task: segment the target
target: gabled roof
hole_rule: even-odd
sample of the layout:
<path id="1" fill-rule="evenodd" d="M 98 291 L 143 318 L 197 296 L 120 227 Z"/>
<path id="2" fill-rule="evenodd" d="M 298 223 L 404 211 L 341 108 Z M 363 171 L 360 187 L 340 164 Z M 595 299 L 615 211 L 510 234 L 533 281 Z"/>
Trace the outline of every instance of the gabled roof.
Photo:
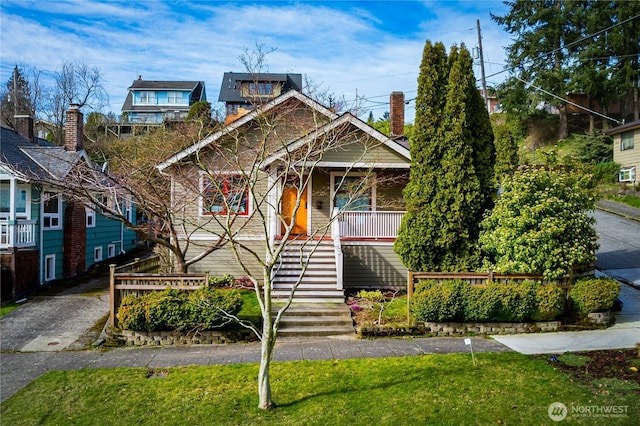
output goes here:
<path id="1" fill-rule="evenodd" d="M 160 108 L 158 105 L 144 106 L 133 106 L 133 91 L 190 91 L 190 105 L 198 101 L 206 100 L 205 81 L 158 81 L 137 79 L 133 81 L 132 85 L 128 88 L 128 92 L 121 111 L 132 111 L 142 107 L 141 110 L 156 111 Z M 171 109 L 189 108 L 187 106 L 171 106 Z"/>
<path id="2" fill-rule="evenodd" d="M 156 167 L 161 171 L 189 156 L 199 151 L 218 139 L 250 122 L 258 116 L 275 108 L 291 99 L 296 99 L 333 121 L 338 117 L 338 115 L 311 98 L 295 90 L 287 92 L 267 103 L 257 108 L 226 126 L 221 130 L 213 134 L 189 147 L 177 153 Z"/>
<path id="3" fill-rule="evenodd" d="M 633 130 L 640 128 L 640 120 L 636 120 L 629 123 L 609 129 L 604 132 L 609 135 L 613 135 L 621 133 L 626 131 Z"/>
<path id="4" fill-rule="evenodd" d="M 401 144 L 385 135 L 376 129 L 370 126 L 350 113 L 347 112 L 311 133 L 293 142 L 286 147 L 268 157 L 262 164 L 265 168 L 279 159 L 285 158 L 288 153 L 306 145 L 323 136 L 334 129 L 344 124 L 350 124 L 370 136 L 397 153 L 408 161 L 410 161 L 410 151 Z"/>
<path id="5" fill-rule="evenodd" d="M 241 82 L 260 82 L 283 83 L 282 93 L 291 90 L 302 91 L 302 74 L 278 73 L 260 73 L 256 74 L 248 73 L 240 73 L 228 72 L 224 73 L 219 98 L 219 102 L 234 103 L 244 102 L 248 99 L 241 94 Z"/>
<path id="6" fill-rule="evenodd" d="M 6 170 L 10 170 L 19 178 L 27 180 L 31 178 L 42 179 L 52 179 L 63 180 L 77 163 L 83 159 L 88 162 L 88 158 L 84 151 L 75 152 L 67 151 L 62 147 L 54 145 L 44 139 L 36 138 L 37 145 L 11 129 L 2 127 L 1 131 L 0 162 Z"/>

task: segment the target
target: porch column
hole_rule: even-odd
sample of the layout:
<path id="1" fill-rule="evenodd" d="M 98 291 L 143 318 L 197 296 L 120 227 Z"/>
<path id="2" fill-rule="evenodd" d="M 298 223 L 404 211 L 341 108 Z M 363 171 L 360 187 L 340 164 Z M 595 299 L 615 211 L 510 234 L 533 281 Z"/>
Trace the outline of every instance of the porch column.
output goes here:
<path id="1" fill-rule="evenodd" d="M 268 223 L 267 230 L 268 233 L 267 238 L 270 250 L 274 247 L 276 236 L 278 232 L 278 224 L 277 215 L 278 201 L 277 180 L 277 176 L 271 167 L 267 170 L 268 176 L 268 188 L 267 201 L 268 199 L 267 218 Z"/>
<path id="2" fill-rule="evenodd" d="M 10 190 L 9 197 L 10 201 L 9 210 L 9 221 L 10 223 L 15 225 L 15 220 L 16 216 L 15 211 L 15 203 L 16 185 L 16 181 L 14 177 L 10 177 L 9 179 L 10 183 Z"/>

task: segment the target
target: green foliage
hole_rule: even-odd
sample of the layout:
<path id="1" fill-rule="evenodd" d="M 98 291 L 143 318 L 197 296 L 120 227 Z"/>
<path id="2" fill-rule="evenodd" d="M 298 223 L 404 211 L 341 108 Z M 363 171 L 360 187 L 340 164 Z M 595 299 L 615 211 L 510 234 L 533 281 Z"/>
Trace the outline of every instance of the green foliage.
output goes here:
<path id="1" fill-rule="evenodd" d="M 213 287 L 229 287 L 233 285 L 234 281 L 234 277 L 228 274 L 226 274 L 222 276 L 213 276 L 209 277 L 209 285 Z"/>
<path id="2" fill-rule="evenodd" d="M 457 280 L 450 280 L 440 284 L 432 281 L 426 281 L 419 283 L 411 301 L 411 311 L 417 321 L 436 321 L 440 322 L 451 321 L 486 322 L 496 321 L 501 322 L 522 322 L 527 320 L 546 321 L 554 319 L 564 312 L 563 290 L 552 284 L 542 285 L 533 281 L 526 281 L 519 283 L 490 283 L 485 286 L 472 286 L 468 282 Z"/>
<path id="3" fill-rule="evenodd" d="M 601 183 L 603 184 L 616 183 L 618 179 L 618 174 L 620 169 L 620 165 L 614 162 L 602 162 L 604 163 L 599 163 L 592 166 L 591 171 L 594 177 L 594 181 L 599 184 Z"/>
<path id="4" fill-rule="evenodd" d="M 493 175 L 494 154 L 492 129 L 486 109 L 475 85 L 471 56 L 464 46 L 452 48 L 448 58 L 443 44 L 428 42 L 424 46 L 416 102 L 416 119 L 411 141 L 412 160 L 409 181 L 403 193 L 407 207 L 394 248 L 406 266 L 412 270 L 449 271 L 474 269 L 479 263 L 477 240 L 481 218 L 485 211 L 491 207 L 495 186 Z"/>
<path id="5" fill-rule="evenodd" d="M 620 291 L 620 285 L 617 281 L 607 278 L 588 278 L 577 281 L 570 293 L 570 299 L 572 304 L 572 308 L 578 313 L 583 314 L 605 311 L 611 308 Z"/>
<path id="6" fill-rule="evenodd" d="M 201 120 L 204 126 L 209 126 L 212 124 L 211 109 L 211 104 L 206 101 L 199 101 L 192 104 L 187 115 L 187 120 Z"/>
<path id="7" fill-rule="evenodd" d="M 430 282 L 420 283 L 411 302 L 411 310 L 417 320 L 442 322 L 447 321 L 462 321 L 464 318 L 464 305 L 469 287 L 466 282 L 457 280 L 450 280 L 441 284 Z"/>
<path id="8" fill-rule="evenodd" d="M 222 291 L 209 287 L 204 287 L 197 290 L 187 291 L 181 291 L 169 288 L 163 291 L 149 293 L 139 297 L 132 295 L 124 298 L 118 311 L 117 318 L 122 329 L 137 331 L 181 330 L 211 329 L 219 327 L 228 322 L 229 320 L 226 314 L 236 315 L 242 307 L 242 301 L 240 295 L 237 291 Z"/>
<path id="9" fill-rule="evenodd" d="M 369 301 L 376 302 L 382 301 L 385 298 L 380 290 L 366 291 L 368 290 L 360 290 L 356 295 L 357 298 L 362 299 L 368 299 Z"/>
<path id="10" fill-rule="evenodd" d="M 572 265 L 592 263 L 595 259 L 595 251 L 597 247 L 597 236 L 593 226 L 595 219 L 588 214 L 594 208 L 596 199 L 591 176 L 566 172 L 560 169 L 523 167 L 512 178 L 503 182 L 503 192 L 499 198 L 493 211 L 483 222 L 480 243 L 487 256 L 488 267 L 499 272 L 542 274 L 546 280 L 552 280 L 568 276 Z"/>
<path id="11" fill-rule="evenodd" d="M 521 322 L 528 318 L 530 318 L 535 310 L 536 290 L 535 283 L 529 282 L 521 283 L 506 283 L 508 284 L 492 283 L 488 284 L 485 288 L 485 293 L 484 297 L 489 300 L 496 301 L 496 308 L 492 319 L 495 321 L 508 322 Z"/>
<path id="12" fill-rule="evenodd" d="M 576 157 L 577 160 L 584 163 L 592 163 L 596 164 L 603 163 L 609 163 L 613 161 L 613 141 L 611 137 L 607 135 L 592 133 L 593 134 L 581 135 L 574 135 L 570 138 L 577 142 L 578 150 Z"/>
<path id="13" fill-rule="evenodd" d="M 565 312 L 565 291 L 556 285 L 538 285 L 535 295 L 535 304 L 536 308 L 531 317 L 534 321 L 552 321 Z"/>
<path id="14" fill-rule="evenodd" d="M 517 168 L 519 159 L 518 154 L 518 146 L 516 137 L 511 130 L 510 126 L 506 124 L 494 126 L 495 144 L 496 157 L 494 169 L 495 175 L 498 181 L 506 176 L 510 176 Z"/>

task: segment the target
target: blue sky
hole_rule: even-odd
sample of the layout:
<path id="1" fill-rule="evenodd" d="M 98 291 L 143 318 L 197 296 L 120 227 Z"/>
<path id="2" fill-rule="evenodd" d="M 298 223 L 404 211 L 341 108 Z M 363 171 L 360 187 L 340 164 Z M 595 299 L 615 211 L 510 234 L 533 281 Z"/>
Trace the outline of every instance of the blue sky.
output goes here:
<path id="1" fill-rule="evenodd" d="M 441 41 L 447 46 L 464 43 L 470 50 L 478 46 L 476 20 L 481 22 L 486 73 L 490 75 L 502 70 L 505 59 L 504 47 L 509 44 L 509 36 L 490 20 L 490 12 L 502 16 L 508 8 L 500 1 L 267 1 L 121 1 L 3 0 L 0 4 L 0 84 L 5 85 L 15 63 L 38 67 L 46 76 L 60 69 L 64 61 L 79 61 L 100 69 L 110 102 L 102 111 L 119 114 L 127 89 L 138 75 L 148 80 L 204 80 L 206 85 L 208 100 L 216 106 L 223 73 L 229 71 L 244 72 L 237 56 L 259 44 L 275 50 L 266 57 L 268 71 L 301 73 L 324 89 L 353 103 L 358 95 L 358 111 L 365 120 L 369 110 L 377 118 L 388 110 L 389 93 L 403 90 L 407 99 L 415 97 L 422 49 L 426 40 Z M 406 120 L 412 122 L 414 113 L 412 101 L 407 107 Z M 490 85 L 503 81 L 505 73 L 487 79 Z M 480 76 L 479 66 L 475 66 L 476 78 Z"/>

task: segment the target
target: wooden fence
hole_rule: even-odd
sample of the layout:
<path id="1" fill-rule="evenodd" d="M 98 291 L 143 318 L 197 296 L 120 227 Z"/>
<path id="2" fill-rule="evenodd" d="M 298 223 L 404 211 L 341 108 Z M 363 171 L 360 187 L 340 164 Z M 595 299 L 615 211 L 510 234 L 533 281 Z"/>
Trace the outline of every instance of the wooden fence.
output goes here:
<path id="1" fill-rule="evenodd" d="M 110 327 L 116 327 L 117 323 L 116 314 L 124 297 L 131 295 L 140 296 L 147 293 L 164 290 L 169 287 L 180 290 L 195 290 L 209 285 L 209 274 L 158 274 L 160 261 L 158 255 L 144 259 L 137 259 L 133 262 L 118 267 L 110 264 Z"/>
<path id="2" fill-rule="evenodd" d="M 496 273 L 492 271 L 486 272 L 462 272 L 458 273 L 442 272 L 418 272 L 408 271 L 407 295 L 408 320 L 410 324 L 411 299 L 415 289 L 415 284 L 422 280 L 432 280 L 438 283 L 453 280 L 460 280 L 465 281 L 474 286 L 485 286 L 489 283 L 495 282 L 500 283 L 506 283 L 511 282 L 518 283 L 529 280 L 544 282 L 543 275 L 525 274 L 506 274 Z M 586 265 L 579 265 L 572 267 L 569 277 L 551 282 L 565 290 L 567 297 L 575 279 L 581 277 L 593 275 L 595 271 L 595 264 L 590 264 Z"/>

